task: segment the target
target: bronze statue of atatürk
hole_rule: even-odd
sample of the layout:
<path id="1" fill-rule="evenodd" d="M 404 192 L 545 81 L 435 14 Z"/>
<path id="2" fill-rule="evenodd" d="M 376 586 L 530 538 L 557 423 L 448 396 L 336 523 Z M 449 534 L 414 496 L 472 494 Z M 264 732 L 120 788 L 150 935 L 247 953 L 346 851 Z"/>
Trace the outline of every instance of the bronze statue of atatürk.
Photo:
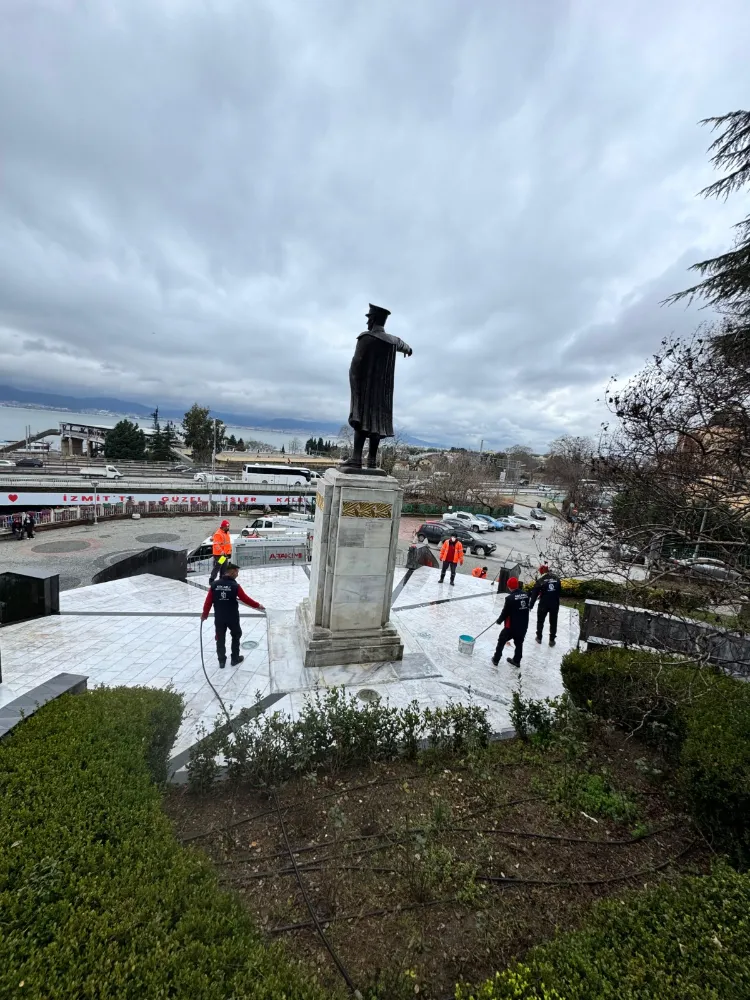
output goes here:
<path id="1" fill-rule="evenodd" d="M 377 469 L 377 451 L 381 438 L 393 436 L 393 396 L 396 353 L 401 351 L 406 357 L 411 356 L 412 350 L 405 342 L 385 331 L 384 326 L 390 310 L 370 304 L 367 316 L 367 330 L 358 336 L 356 349 L 350 368 L 351 407 L 348 421 L 354 432 L 354 444 L 352 457 L 340 464 L 343 469 L 361 469 L 363 465 L 362 455 L 365 441 L 369 441 L 367 469 Z"/>

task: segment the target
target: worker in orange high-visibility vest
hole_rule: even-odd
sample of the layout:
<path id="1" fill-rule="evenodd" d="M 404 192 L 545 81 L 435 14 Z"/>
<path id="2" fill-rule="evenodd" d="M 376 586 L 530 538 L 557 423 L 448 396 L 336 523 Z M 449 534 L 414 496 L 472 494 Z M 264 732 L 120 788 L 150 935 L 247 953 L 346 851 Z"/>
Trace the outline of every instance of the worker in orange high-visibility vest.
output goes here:
<path id="1" fill-rule="evenodd" d="M 463 546 L 454 533 L 443 541 L 440 553 L 440 560 L 442 564 L 441 573 L 439 580 L 441 584 L 444 580 L 447 569 L 450 569 L 451 576 L 450 585 L 454 586 L 457 566 L 463 563 L 464 559 Z"/>
<path id="2" fill-rule="evenodd" d="M 232 550 L 231 539 L 229 533 L 230 524 L 228 520 L 223 520 L 219 528 L 214 534 L 212 538 L 213 565 L 208 583 L 212 584 L 218 575 L 223 575 L 223 568 L 229 564 Z"/>

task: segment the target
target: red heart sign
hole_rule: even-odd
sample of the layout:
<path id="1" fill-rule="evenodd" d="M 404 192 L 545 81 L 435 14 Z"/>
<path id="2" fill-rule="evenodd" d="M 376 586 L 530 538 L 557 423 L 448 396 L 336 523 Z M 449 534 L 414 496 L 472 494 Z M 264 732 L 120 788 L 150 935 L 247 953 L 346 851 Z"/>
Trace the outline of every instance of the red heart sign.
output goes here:
<path id="1" fill-rule="evenodd" d="M 8 497 L 9 501 L 14 502 L 18 499 L 18 495 L 16 494 L 8 494 Z"/>

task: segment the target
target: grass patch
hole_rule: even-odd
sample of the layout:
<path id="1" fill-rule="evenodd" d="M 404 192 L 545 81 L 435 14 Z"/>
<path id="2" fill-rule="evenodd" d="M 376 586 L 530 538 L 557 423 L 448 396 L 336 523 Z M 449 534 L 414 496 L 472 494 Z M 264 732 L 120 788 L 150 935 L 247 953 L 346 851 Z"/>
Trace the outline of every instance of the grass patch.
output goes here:
<path id="1" fill-rule="evenodd" d="M 579 812 L 590 815 L 608 818 L 618 823 L 632 823 L 638 818 L 639 808 L 635 801 L 624 792 L 615 790 L 606 776 L 599 774 L 564 774 L 553 789 L 553 796 L 568 814 Z"/>

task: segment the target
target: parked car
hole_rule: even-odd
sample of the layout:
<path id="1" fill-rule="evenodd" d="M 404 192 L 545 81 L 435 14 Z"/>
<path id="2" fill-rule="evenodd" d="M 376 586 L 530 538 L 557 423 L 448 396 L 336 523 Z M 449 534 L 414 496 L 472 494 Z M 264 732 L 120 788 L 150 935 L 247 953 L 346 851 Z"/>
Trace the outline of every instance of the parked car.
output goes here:
<path id="1" fill-rule="evenodd" d="M 546 514 L 539 508 L 532 508 L 530 512 L 531 519 L 542 521 L 546 520 L 547 518 Z"/>
<path id="2" fill-rule="evenodd" d="M 644 550 L 632 545 L 615 542 L 608 545 L 609 557 L 614 561 L 632 564 L 645 564 L 646 556 Z"/>
<path id="3" fill-rule="evenodd" d="M 501 519 L 495 517 L 491 517 L 490 520 L 491 521 L 490 530 L 502 531 L 506 530 L 506 526 Z"/>
<path id="4" fill-rule="evenodd" d="M 41 458 L 34 457 L 24 457 L 15 461 L 15 467 L 38 468 L 43 468 L 44 464 Z"/>
<path id="5" fill-rule="evenodd" d="M 486 539 L 475 534 L 462 527 L 447 525 L 442 522 L 427 522 L 421 525 L 417 533 L 418 541 L 427 541 L 433 544 L 440 544 L 444 539 L 453 535 L 461 542 L 465 550 L 474 555 L 487 556 L 494 552 L 497 546 Z"/>
<path id="6" fill-rule="evenodd" d="M 541 526 L 528 517 L 524 515 L 514 513 L 513 515 L 508 517 L 509 521 L 518 525 L 520 528 L 528 530 L 541 530 Z"/>
<path id="7" fill-rule="evenodd" d="M 498 527 L 498 523 L 495 518 L 487 514 L 480 513 L 480 514 L 475 515 L 477 518 L 485 522 L 489 531 L 503 530 L 502 526 Z"/>
<path id="8" fill-rule="evenodd" d="M 196 482 L 233 482 L 233 479 L 229 476 L 208 472 L 201 472 L 194 475 L 193 480 Z"/>
<path id="9" fill-rule="evenodd" d="M 486 538 L 462 528 L 457 528 L 453 532 L 461 543 L 466 551 L 468 551 L 473 555 L 477 555 L 481 557 L 489 556 L 496 550 L 497 546 Z"/>
<path id="10" fill-rule="evenodd" d="M 443 520 L 454 520 L 464 525 L 468 530 L 483 531 L 488 531 L 488 524 L 476 515 L 462 511 L 456 512 L 450 512 L 443 515 Z"/>
<path id="11" fill-rule="evenodd" d="M 465 522 L 454 516 L 446 514 L 442 518 L 440 522 L 434 522 L 437 523 L 441 523 L 449 526 L 453 526 L 466 528 Z"/>
<path id="12" fill-rule="evenodd" d="M 503 526 L 505 530 L 520 530 L 520 525 L 509 517 L 508 516 L 504 516 L 497 519 Z"/>
<path id="13" fill-rule="evenodd" d="M 733 569 L 721 560 L 705 557 L 699 557 L 679 560 L 675 559 L 670 560 L 671 565 L 679 572 L 683 572 L 690 576 L 696 576 L 724 582 L 733 582 L 743 578 L 741 573 Z"/>
<path id="14" fill-rule="evenodd" d="M 452 529 L 451 526 L 442 521 L 440 522 L 426 522 L 420 526 L 417 532 L 417 539 L 421 542 L 428 542 L 432 544 L 437 544 L 441 543 L 443 539 L 449 535 Z"/>
<path id="15" fill-rule="evenodd" d="M 15 463 L 11 460 L 5 459 L 0 459 L 0 467 L 13 467 Z"/>

